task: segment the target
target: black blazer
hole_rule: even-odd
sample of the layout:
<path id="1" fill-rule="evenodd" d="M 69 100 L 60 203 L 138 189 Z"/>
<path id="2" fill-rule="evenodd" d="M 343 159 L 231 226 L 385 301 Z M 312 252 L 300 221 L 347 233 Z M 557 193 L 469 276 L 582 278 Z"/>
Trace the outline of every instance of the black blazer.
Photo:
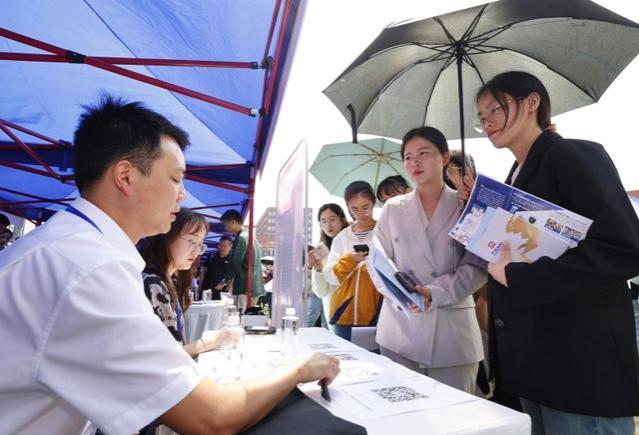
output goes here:
<path id="1" fill-rule="evenodd" d="M 489 277 L 490 357 L 498 389 L 565 412 L 610 417 L 639 415 L 639 370 L 632 303 L 626 280 L 639 274 L 639 223 L 611 159 L 600 144 L 580 140 L 564 139 L 552 132 L 544 132 L 534 143 L 514 184 L 518 188 L 550 201 L 593 220 L 586 238 L 555 261 L 545 256 L 532 264 L 511 262 L 506 269 L 508 289 Z M 507 179 L 509 184 L 516 164 Z"/>

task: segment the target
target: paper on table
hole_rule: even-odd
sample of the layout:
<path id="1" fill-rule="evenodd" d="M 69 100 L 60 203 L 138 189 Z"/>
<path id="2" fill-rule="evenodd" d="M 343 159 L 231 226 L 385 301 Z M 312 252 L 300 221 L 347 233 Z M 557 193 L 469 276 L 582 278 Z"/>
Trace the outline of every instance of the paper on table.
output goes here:
<path id="1" fill-rule="evenodd" d="M 379 366 L 370 362 L 355 360 L 342 360 L 340 363 L 340 372 L 331 385 L 335 387 L 365 382 L 371 382 L 377 380 L 384 370 Z"/>
<path id="2" fill-rule="evenodd" d="M 308 342 L 302 346 L 301 351 L 312 352 L 320 352 L 324 353 L 333 352 L 346 352 L 361 351 L 361 348 L 345 340 L 325 341 L 318 341 Z"/>
<path id="3" fill-rule="evenodd" d="M 337 358 L 341 361 L 362 361 L 369 362 L 377 364 L 385 363 L 391 361 L 388 357 L 365 350 L 359 350 L 355 351 L 321 351 L 328 355 L 333 356 Z"/>
<path id="4" fill-rule="evenodd" d="M 338 386 L 331 390 L 332 402 L 344 409 L 348 409 L 355 417 L 363 420 L 445 407 L 461 403 L 480 400 L 476 397 L 455 389 L 425 376 L 420 376 L 408 379 L 398 380 L 387 379 L 383 381 L 356 384 L 352 385 Z"/>

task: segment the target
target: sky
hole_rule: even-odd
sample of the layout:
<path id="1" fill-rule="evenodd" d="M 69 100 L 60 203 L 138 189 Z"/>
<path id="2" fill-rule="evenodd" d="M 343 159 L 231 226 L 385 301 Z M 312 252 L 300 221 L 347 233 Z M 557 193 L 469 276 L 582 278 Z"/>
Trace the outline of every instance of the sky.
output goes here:
<path id="1" fill-rule="evenodd" d="M 388 24 L 409 19 L 422 19 L 485 3 L 477 1 L 451 0 L 440 2 L 412 0 L 309 0 L 269 153 L 264 168 L 256 186 L 255 205 L 255 220 L 259 219 L 266 207 L 275 206 L 277 176 L 281 167 L 300 140 L 306 140 L 309 152 L 309 167 L 324 144 L 351 141 L 350 125 L 329 99 L 321 93 L 374 39 Z M 597 103 L 553 118 L 560 134 L 565 137 L 593 140 L 604 145 L 617 167 L 626 190 L 639 190 L 639 171 L 637 167 L 639 150 L 639 56 L 620 75 Z M 474 158 L 479 172 L 503 180 L 514 160 L 509 150 L 495 150 L 487 139 L 466 140 L 466 149 Z M 639 0 L 599 0 L 598 4 L 639 23 Z M 313 176 L 309 174 L 309 206 L 315 210 L 328 201 L 343 204 L 341 198 L 329 194 Z M 450 149 L 460 148 L 460 140 L 449 140 Z M 313 229 L 314 239 L 318 239 L 318 228 Z M 359 134 L 359 140 L 373 137 Z"/>

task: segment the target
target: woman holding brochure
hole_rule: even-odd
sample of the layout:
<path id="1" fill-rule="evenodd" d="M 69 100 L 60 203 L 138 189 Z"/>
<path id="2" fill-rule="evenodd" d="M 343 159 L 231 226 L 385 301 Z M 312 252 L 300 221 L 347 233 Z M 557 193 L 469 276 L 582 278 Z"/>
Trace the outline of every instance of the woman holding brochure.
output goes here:
<path id="1" fill-rule="evenodd" d="M 380 314 L 376 339 L 380 345 L 382 354 L 409 368 L 423 373 L 448 385 L 472 393 L 474 389 L 478 365 L 483 358 L 482 341 L 474 309 L 475 304 L 471 295 L 485 283 L 486 277 L 482 267 L 471 263 L 472 254 L 464 255 L 463 247 L 447 234 L 460 216 L 461 206 L 454 191 L 445 185 L 443 172 L 449 158 L 448 146 L 445 138 L 439 130 L 431 127 L 421 127 L 409 131 L 403 139 L 401 153 L 406 172 L 417 187 L 414 191 L 388 200 L 384 207 L 375 231 L 375 236 L 386 254 L 396 265 L 399 271 L 407 273 L 424 286 L 418 286 L 418 290 L 424 297 L 425 310 L 407 315 L 386 296 Z"/>
<path id="2" fill-rule="evenodd" d="M 634 433 L 633 415 L 639 415 L 639 377 L 631 296 L 626 287 L 626 280 L 639 273 L 639 223 L 611 159 L 600 144 L 582 140 L 564 139 L 553 131 L 550 119 L 550 101 L 548 93 L 539 79 L 525 72 L 506 72 L 495 77 L 484 85 L 477 94 L 478 124 L 496 148 L 507 148 L 517 158 L 505 182 L 592 220 L 586 238 L 557 258 L 542 257 L 531 263 L 512 261 L 509 246 L 504 249 L 499 260 L 489 265 L 489 287 L 491 368 L 496 376 L 496 389 L 520 397 L 524 411 L 532 416 L 533 434 Z M 467 179 L 463 197 L 467 197 L 472 180 Z"/>

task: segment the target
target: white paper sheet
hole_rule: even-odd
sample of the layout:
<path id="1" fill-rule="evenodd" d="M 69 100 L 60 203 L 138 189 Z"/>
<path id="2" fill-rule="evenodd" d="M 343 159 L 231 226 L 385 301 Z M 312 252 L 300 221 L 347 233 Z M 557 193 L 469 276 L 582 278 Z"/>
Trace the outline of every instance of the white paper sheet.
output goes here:
<path id="1" fill-rule="evenodd" d="M 460 391 L 427 377 L 422 376 L 408 379 L 389 379 L 385 377 L 383 381 L 363 383 L 334 387 L 331 391 L 332 401 L 337 406 L 346 408 L 355 416 L 362 420 L 446 407 L 461 403 L 478 400 L 475 396 Z"/>

